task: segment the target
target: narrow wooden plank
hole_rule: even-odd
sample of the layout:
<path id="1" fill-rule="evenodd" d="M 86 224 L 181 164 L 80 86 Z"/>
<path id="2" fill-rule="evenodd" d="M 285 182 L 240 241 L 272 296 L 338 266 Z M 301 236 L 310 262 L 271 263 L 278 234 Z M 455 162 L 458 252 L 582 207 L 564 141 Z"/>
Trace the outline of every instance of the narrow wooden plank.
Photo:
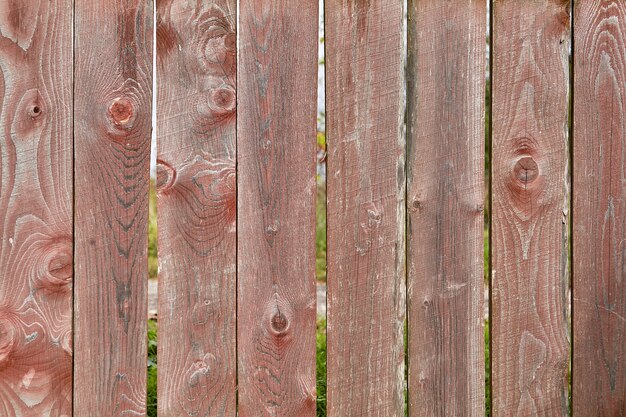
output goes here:
<path id="1" fill-rule="evenodd" d="M 315 416 L 315 312 L 316 308 L 315 275 L 316 106 L 318 1 L 314 0 L 294 1 L 290 0 L 256 1 L 239 2 L 239 16 L 237 157 L 238 171 L 238 250 L 238 415 L 242 417 L 257 416 Z"/>
<path id="2" fill-rule="evenodd" d="M 409 416 L 484 416 L 484 356 L 483 269 L 484 149 L 486 10 L 486 1 L 461 0 L 450 2 L 431 0 L 410 0 L 408 32 L 408 163 L 408 302 Z"/>
<path id="3" fill-rule="evenodd" d="M 157 13 L 157 106 L 158 138 L 157 183 L 159 242 L 159 290 L 158 407 L 160 416 L 234 416 L 236 408 L 236 320 L 236 236 L 235 232 L 236 192 L 235 176 L 236 84 L 236 0 L 193 2 L 184 0 L 158 2 Z"/>
<path id="4" fill-rule="evenodd" d="M 71 415 L 72 407 L 72 212 L 72 2 L 16 2 L 2 1 L 0 5 L 0 214 L 0 345 L 0 415 L 14 417 Z"/>
<path id="5" fill-rule="evenodd" d="M 328 266 L 328 358 L 328 414 L 333 417 L 356 416 L 404 416 L 404 401 L 405 236 L 404 231 L 405 218 L 404 71 L 403 9 L 402 2 L 394 0 L 351 1 L 347 0 L 327 0 L 325 5 L 327 158 L 328 240 L 327 252 Z"/>
<path id="6" fill-rule="evenodd" d="M 568 377 L 569 349 L 567 315 L 568 293 L 568 219 L 569 197 L 568 150 L 568 99 L 569 71 L 568 54 L 570 34 L 569 2 L 560 0 L 523 1 L 497 0 L 493 9 L 492 172 L 492 410 L 495 416 L 524 415 L 555 416 L 568 414 Z"/>
<path id="7" fill-rule="evenodd" d="M 622 1 L 581 1 L 575 3 L 574 26 L 574 63 L 573 220 L 573 289 L 574 295 L 573 310 L 574 326 L 572 403 L 575 416 L 626 416 L 626 124 L 626 3 Z"/>
<path id="8" fill-rule="evenodd" d="M 104 416 L 145 415 L 146 375 L 147 266 L 147 232 L 151 111 L 153 10 L 151 1 L 121 0 L 103 2 L 98 0 L 75 0 L 75 7 L 75 213 L 75 345 L 74 404 L 75 416 Z"/>

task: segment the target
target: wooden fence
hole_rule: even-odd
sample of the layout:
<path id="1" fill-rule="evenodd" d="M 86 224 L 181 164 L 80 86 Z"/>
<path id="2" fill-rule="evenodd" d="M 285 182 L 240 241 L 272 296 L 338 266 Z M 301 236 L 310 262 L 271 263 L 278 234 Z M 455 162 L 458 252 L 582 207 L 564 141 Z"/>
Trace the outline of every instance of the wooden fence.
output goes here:
<path id="1" fill-rule="evenodd" d="M 0 416 L 133 416 L 146 414 L 147 225 L 153 76 L 156 87 L 158 223 L 159 227 L 159 416 L 315 416 L 315 261 L 316 113 L 318 4 L 316 0 L 160 0 L 156 2 L 135 0 L 0 0 Z M 491 414 L 505 416 L 626 416 L 626 1 L 494 0 L 489 13 L 483 0 L 325 0 L 328 243 L 328 416 L 479 416 L 485 414 L 484 300 L 484 209 L 490 213 L 490 280 Z"/>

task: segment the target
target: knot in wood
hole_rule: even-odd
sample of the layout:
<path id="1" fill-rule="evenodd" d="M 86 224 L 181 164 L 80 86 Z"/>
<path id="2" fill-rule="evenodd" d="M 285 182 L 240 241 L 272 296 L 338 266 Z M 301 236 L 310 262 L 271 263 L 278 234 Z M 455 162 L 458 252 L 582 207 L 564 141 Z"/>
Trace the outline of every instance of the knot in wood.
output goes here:
<path id="1" fill-rule="evenodd" d="M 16 330 L 13 324 L 10 320 L 1 317 L 2 313 L 0 311 L 0 364 L 8 360 L 12 352 L 13 352 L 16 341 Z"/>
<path id="2" fill-rule="evenodd" d="M 29 111 L 29 115 L 31 118 L 35 118 L 40 116 L 42 114 L 42 110 L 40 106 L 38 104 L 34 104 L 30 110 Z"/>
<path id="3" fill-rule="evenodd" d="M 109 108 L 109 116 L 115 125 L 123 127 L 129 126 L 132 119 L 134 115 L 134 109 L 131 101 L 125 98 L 115 98 Z"/>
<path id="4" fill-rule="evenodd" d="M 236 69 L 236 31 L 231 25 L 228 13 L 216 5 L 212 5 L 210 11 L 205 15 L 200 17 L 202 30 L 198 30 L 192 44 L 197 45 L 198 49 L 198 63 L 200 71 L 212 74 L 223 74 L 227 76 L 235 75 Z"/>
<path id="5" fill-rule="evenodd" d="M 216 114 L 221 115 L 234 112 L 236 105 L 236 94 L 233 87 L 227 85 L 212 89 L 209 92 L 208 103 L 211 110 Z"/>
<path id="6" fill-rule="evenodd" d="M 41 265 L 42 270 L 39 284 L 41 288 L 50 291 L 63 291 L 67 290 L 67 285 L 72 282 L 73 274 L 73 258 L 72 239 L 67 236 L 58 236 L 60 237 L 51 238 L 44 247 Z"/>
<path id="7" fill-rule="evenodd" d="M 17 105 L 16 112 L 12 127 L 12 131 L 16 139 L 21 140 L 27 140 L 40 133 L 45 123 L 45 117 L 42 117 L 44 100 L 37 88 L 26 91 L 20 99 Z"/>
<path id="8" fill-rule="evenodd" d="M 532 182 L 538 177 L 539 173 L 538 166 L 536 162 L 532 157 L 528 156 L 524 156 L 518 160 L 514 167 L 514 174 L 517 179 L 521 182 L 525 184 Z"/>
<path id="9" fill-rule="evenodd" d="M 161 192 L 166 190 L 170 188 L 173 184 L 176 178 L 176 171 L 171 165 L 166 162 L 161 160 L 157 160 L 156 170 L 156 174 L 157 178 L 156 185 L 157 190 Z"/>
<path id="10" fill-rule="evenodd" d="M 203 372 L 207 372 L 209 368 L 208 364 L 202 359 L 199 359 L 194 362 L 194 368 Z"/>
<path id="11" fill-rule="evenodd" d="M 408 210 L 413 213 L 420 211 L 421 211 L 423 203 L 422 199 L 420 195 L 417 195 L 413 197 L 408 205 Z"/>
<path id="12" fill-rule="evenodd" d="M 286 316 L 282 312 L 278 311 L 271 317 L 271 327 L 276 333 L 281 334 L 285 332 L 289 325 L 289 322 Z"/>
<path id="13" fill-rule="evenodd" d="M 236 44 L 236 35 L 234 32 L 230 32 L 225 36 L 224 37 L 224 44 L 227 49 L 231 51 L 235 52 Z"/>
<path id="14" fill-rule="evenodd" d="M 72 259 L 70 254 L 62 253 L 52 258 L 48 264 L 48 271 L 51 276 L 66 283 L 70 281 L 73 273 L 72 268 Z"/>
<path id="15" fill-rule="evenodd" d="M 370 209 L 367 211 L 368 217 L 368 223 L 370 228 L 377 228 L 382 222 L 382 214 L 375 210 Z"/>
<path id="16" fill-rule="evenodd" d="M 200 387 L 206 384 L 208 378 L 212 378 L 212 369 L 219 368 L 217 359 L 212 353 L 206 353 L 202 359 L 198 359 L 194 361 L 191 367 L 190 372 L 189 380 L 188 382 L 190 387 L 194 388 L 196 387 Z M 217 375 L 213 375 L 214 378 Z"/>
<path id="17" fill-rule="evenodd" d="M 278 222 L 276 221 L 274 221 L 274 223 L 268 226 L 266 230 L 266 234 L 269 236 L 273 236 L 277 234 L 279 229 Z"/>

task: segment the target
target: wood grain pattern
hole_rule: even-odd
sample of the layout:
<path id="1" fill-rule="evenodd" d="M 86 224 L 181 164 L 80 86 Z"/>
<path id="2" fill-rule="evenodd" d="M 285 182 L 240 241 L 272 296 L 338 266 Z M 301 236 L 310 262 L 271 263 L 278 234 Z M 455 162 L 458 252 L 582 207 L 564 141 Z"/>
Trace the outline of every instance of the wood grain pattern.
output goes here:
<path id="1" fill-rule="evenodd" d="M 159 416 L 235 416 L 236 362 L 236 258 L 235 212 L 236 208 L 235 159 L 236 93 L 236 2 L 232 0 L 213 2 L 190 2 L 186 0 L 159 1 L 157 9 L 157 104 L 158 138 L 157 183 L 159 239 L 159 339 L 158 350 Z"/>
<path id="2" fill-rule="evenodd" d="M 147 228 L 151 118 L 153 6 L 151 1 L 125 0 L 103 2 L 98 0 L 75 0 L 75 7 L 75 205 L 75 345 L 74 416 L 114 416 L 145 415 L 146 377 L 147 260 Z"/>
<path id="3" fill-rule="evenodd" d="M 568 275 L 567 256 L 569 196 L 568 149 L 569 22 L 569 2 L 560 0 L 523 1 L 499 0 L 494 3 L 493 18 L 493 81 L 492 112 L 493 116 L 492 185 L 492 409 L 494 416 L 525 415 L 550 416 L 568 415 L 568 374 L 569 349 L 567 315 L 568 295 Z"/>
<path id="4" fill-rule="evenodd" d="M 0 415 L 7 417 L 54 416 L 71 415 L 72 409 L 72 113 L 72 1 L 60 1 L 53 3 L 42 1 L 2 1 L 0 5 L 0 368 Z"/>
<path id="5" fill-rule="evenodd" d="M 405 183 L 404 94 L 403 9 L 402 2 L 391 0 L 354 1 L 340 0 L 327 0 L 325 7 L 327 134 L 328 258 L 328 383 L 328 415 L 333 417 L 362 416 L 404 416 L 404 403 L 405 233 Z"/>
<path id="6" fill-rule="evenodd" d="M 408 310 L 409 416 L 484 416 L 483 232 L 484 184 L 484 115 L 486 2 L 466 0 L 443 2 L 436 0 L 410 0 L 409 4 L 408 85 L 408 221 Z"/>
<path id="7" fill-rule="evenodd" d="M 575 416 L 626 416 L 626 158 L 626 3 L 622 1 L 578 1 L 575 8 L 574 21 L 574 80 L 573 227 L 573 289 L 574 293 L 573 310 L 574 326 L 572 403 Z"/>
<path id="8" fill-rule="evenodd" d="M 259 416 L 314 416 L 316 406 L 315 383 L 315 233 L 317 34 L 318 0 L 279 0 L 271 1 L 253 0 L 239 3 L 237 160 L 238 168 L 238 250 L 238 415 L 242 417 Z"/>

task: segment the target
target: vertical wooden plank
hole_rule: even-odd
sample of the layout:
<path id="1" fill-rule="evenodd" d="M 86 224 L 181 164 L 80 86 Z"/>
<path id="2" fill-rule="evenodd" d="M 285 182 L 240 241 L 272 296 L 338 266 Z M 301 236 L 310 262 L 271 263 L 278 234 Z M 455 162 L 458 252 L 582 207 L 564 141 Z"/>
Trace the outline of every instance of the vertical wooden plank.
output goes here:
<path id="1" fill-rule="evenodd" d="M 573 410 L 575 416 L 611 416 L 626 415 L 626 162 L 626 3 L 622 1 L 592 1 L 582 0 L 575 3 L 574 26 L 574 78 L 573 227 L 574 302 L 573 307 L 574 326 L 573 365 Z"/>
<path id="2" fill-rule="evenodd" d="M 401 1 L 391 0 L 354 1 L 344 0 L 326 0 L 325 11 L 327 133 L 328 263 L 328 374 L 328 416 L 404 416 L 404 331 L 405 303 L 404 226 L 405 220 L 404 75 L 403 5 Z"/>
<path id="3" fill-rule="evenodd" d="M 75 346 L 74 403 L 75 416 L 145 415 L 146 367 L 147 271 L 147 229 L 151 116 L 153 6 L 151 1 L 121 0 L 103 2 L 98 0 L 75 0 L 75 212 Z"/>
<path id="4" fill-rule="evenodd" d="M 239 2 L 239 15 L 237 160 L 238 168 L 238 368 L 239 396 L 238 414 L 242 417 L 257 416 L 315 416 L 315 222 L 317 31 L 318 4 L 316 0 L 294 1 L 290 0 L 254 1 Z"/>
<path id="5" fill-rule="evenodd" d="M 158 141 L 157 180 L 159 243 L 159 337 L 158 352 L 159 416 L 235 416 L 236 357 L 236 327 L 236 236 L 235 232 L 236 192 L 235 176 L 236 84 L 236 0 L 192 2 L 185 0 L 159 1 L 157 9 L 157 59 Z"/>
<path id="6" fill-rule="evenodd" d="M 14 417 L 71 415 L 72 407 L 72 210 L 72 2 L 18 2 L 2 1 L 0 5 L 0 214 L 0 345 L 0 415 Z"/>
<path id="7" fill-rule="evenodd" d="M 495 416 L 522 415 L 556 416 L 568 414 L 568 374 L 569 351 L 567 315 L 568 285 L 567 256 L 569 192 L 568 155 L 568 99 L 569 71 L 568 54 L 570 34 L 569 2 L 561 0 L 542 0 L 534 1 L 496 0 L 494 4 L 493 28 L 492 155 L 492 294 L 492 409 Z"/>
<path id="8" fill-rule="evenodd" d="M 483 267 L 484 151 L 486 2 L 466 0 L 443 2 L 436 0 L 409 0 L 408 123 L 409 138 L 408 167 L 408 231 L 409 399 L 410 416 L 484 416 L 484 356 Z"/>

